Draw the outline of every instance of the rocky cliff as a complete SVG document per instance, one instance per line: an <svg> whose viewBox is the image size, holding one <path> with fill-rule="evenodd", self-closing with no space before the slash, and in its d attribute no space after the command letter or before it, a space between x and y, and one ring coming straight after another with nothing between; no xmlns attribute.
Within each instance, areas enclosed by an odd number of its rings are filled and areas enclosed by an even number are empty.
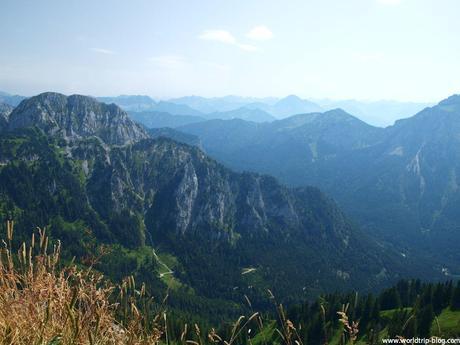
<svg viewBox="0 0 460 345"><path fill-rule="evenodd" d="M134 142L149 136L139 125L130 120L126 113L114 104L108 105L101 103L90 97L78 95L67 96L56 93L47 92L23 101L17 106L10 116L8 128L11 130L33 126L37 126L48 134L59 135L68 140L73 140L90 136L96 136L102 139L106 144L115 145L122 145Z"/></svg>

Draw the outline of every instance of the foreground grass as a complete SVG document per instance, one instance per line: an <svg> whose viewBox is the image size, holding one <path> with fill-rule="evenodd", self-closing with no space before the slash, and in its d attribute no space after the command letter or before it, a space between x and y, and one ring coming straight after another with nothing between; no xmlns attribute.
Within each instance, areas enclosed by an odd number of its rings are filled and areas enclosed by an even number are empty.
<svg viewBox="0 0 460 345"><path fill-rule="evenodd" d="M409 307L405 307L407 308L392 309L380 311L380 317L386 320L386 321L390 321L393 317L395 313L404 311L411 312L413 308Z"/></svg>
<svg viewBox="0 0 460 345"><path fill-rule="evenodd" d="M0 338L2 344L47 344L51 345L66 344L157 344L165 332L160 318L151 320L142 313L132 295L135 290L134 283L130 278L117 288L106 281L103 276L90 269L80 270L74 265L60 267L60 244L56 244L48 251L49 243L44 231L40 230L37 242L33 234L30 246L22 245L17 255L12 254L11 247L13 231L13 224L8 222L7 233L7 243L0 251ZM138 293L141 301L144 297L144 291L142 287ZM145 308L148 301L144 298ZM117 316L124 315L122 319Z"/></svg>
<svg viewBox="0 0 460 345"><path fill-rule="evenodd" d="M325 333L323 338L329 345L368 344L367 335L360 336L359 320L349 320L349 304L344 304L337 313L339 322L334 324L329 317L327 321L325 308L320 304L323 326L315 333L307 333L300 322L297 326L288 319L284 307L276 303L273 294L268 291L276 309L276 316L272 314L263 317L257 312L241 317L217 331L213 329L202 331L198 325L172 319L166 308L165 301L154 301L146 295L145 285L138 286L132 277L127 277L118 285L113 284L91 267L78 267L73 263L64 265L60 260L61 249L59 242L51 245L44 231L39 229L37 236L33 235L28 245L22 244L18 251L12 251L13 223L8 221L6 238L0 248L0 344L19 345L115 344L140 345L144 344L191 345L221 344L230 345L307 345L305 338L311 339L311 335ZM431 334L446 338L460 336L460 312L447 308L436 318L431 327ZM173 279L172 271L179 268L177 260L174 256L162 253L154 255L161 265L158 273L168 284L170 289L179 288L182 283ZM379 339L387 336L389 322L397 312L405 311L410 313L412 308L379 311L383 328L378 335ZM252 269L248 276L257 273ZM248 306L252 309L251 303L247 297Z"/></svg>
<svg viewBox="0 0 460 345"><path fill-rule="evenodd" d="M249 316L240 316L229 328L224 337L219 335L214 329L204 332L196 325L183 324L183 331L179 339L172 339L168 333L168 325L170 321L163 303L154 303L146 294L144 285L137 286L133 278L128 276L120 285L112 284L91 267L79 268L73 264L61 266L60 256L61 250L59 242L54 245L50 244L44 230L38 229L38 236L32 235L29 245L23 244L17 252L12 251L13 223L8 221L6 239L0 249L0 344L19 345L51 345L84 344L93 345L112 344L117 345L168 344L196 345L215 344L231 345L252 343L256 345L273 344L273 338L279 339L281 344L291 345L296 344L303 345L293 325L287 318L282 306L277 307L279 321L270 321L265 324L260 314L256 312ZM167 262L164 273L169 272L167 265L175 266L174 258L163 255L162 259Z"/></svg>
<svg viewBox="0 0 460 345"><path fill-rule="evenodd" d="M431 329L431 334L433 335L440 336L445 338L456 337L460 337L460 311L454 311L449 308L443 310L439 316L433 322Z"/></svg>

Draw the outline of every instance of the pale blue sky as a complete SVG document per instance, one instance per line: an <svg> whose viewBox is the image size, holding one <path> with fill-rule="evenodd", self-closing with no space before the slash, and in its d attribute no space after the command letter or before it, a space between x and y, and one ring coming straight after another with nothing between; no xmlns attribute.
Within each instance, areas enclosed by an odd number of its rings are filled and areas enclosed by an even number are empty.
<svg viewBox="0 0 460 345"><path fill-rule="evenodd" d="M290 0L176 1L131 0L127 1L105 0L0 0L0 90L28 95L48 90L96 95L145 94L160 98L188 95L217 96L232 94L247 96L284 96L293 93L306 98L323 98L388 99L422 101L436 101L460 91L460 0Z"/></svg>

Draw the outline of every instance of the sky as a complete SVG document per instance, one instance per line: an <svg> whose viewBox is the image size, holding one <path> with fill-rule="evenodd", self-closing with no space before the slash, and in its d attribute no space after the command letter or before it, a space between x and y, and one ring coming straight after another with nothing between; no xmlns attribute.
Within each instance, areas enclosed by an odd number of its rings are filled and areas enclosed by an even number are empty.
<svg viewBox="0 0 460 345"><path fill-rule="evenodd" d="M233 95L263 97L268 96L280 97L293 94L306 98L354 99L369 100L390 99L404 101L434 102L460 91L460 0L202 0L132 0L128 1L114 0L0 0L0 90L28 96L45 91L93 95L146 94L158 99L189 95L214 96Z"/></svg>

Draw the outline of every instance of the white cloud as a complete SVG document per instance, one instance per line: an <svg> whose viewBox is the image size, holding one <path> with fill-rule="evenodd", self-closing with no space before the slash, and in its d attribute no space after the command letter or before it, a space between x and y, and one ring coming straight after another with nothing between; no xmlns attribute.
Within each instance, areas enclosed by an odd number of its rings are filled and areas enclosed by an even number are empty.
<svg viewBox="0 0 460 345"><path fill-rule="evenodd" d="M378 3L385 5L399 5L401 2L401 0L377 0Z"/></svg>
<svg viewBox="0 0 460 345"><path fill-rule="evenodd" d="M253 40L263 41L270 40L273 36L273 34L269 28L265 26L261 25L255 27L249 31L245 36Z"/></svg>
<svg viewBox="0 0 460 345"><path fill-rule="evenodd" d="M226 44L235 46L245 51L254 52L258 50L258 47L248 44L240 43L230 32L223 30L206 30L197 37L203 40L214 41Z"/></svg>
<svg viewBox="0 0 460 345"><path fill-rule="evenodd" d="M215 41L228 44L236 44L236 40L234 36L229 32L224 30L207 30L200 34L199 38L205 40Z"/></svg>
<svg viewBox="0 0 460 345"><path fill-rule="evenodd" d="M117 53L111 50L100 48L91 48L92 51L98 53L108 55L114 55Z"/></svg>

